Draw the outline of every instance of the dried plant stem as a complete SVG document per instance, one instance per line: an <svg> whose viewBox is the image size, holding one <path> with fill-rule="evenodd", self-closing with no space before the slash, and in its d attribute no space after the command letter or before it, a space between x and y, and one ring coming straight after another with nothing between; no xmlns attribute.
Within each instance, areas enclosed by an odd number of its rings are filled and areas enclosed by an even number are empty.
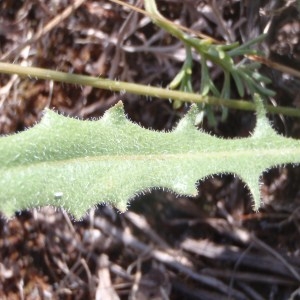
<svg viewBox="0 0 300 300"><path fill-rule="evenodd" d="M55 17L50 21L42 28L31 38L27 40L23 43L4 54L1 58L1 60L6 60L13 59L16 55L16 54L21 52L25 47L32 44L36 42L43 36L55 27L60 23L70 16L72 12L73 12L83 4L85 0L78 0L73 3L74 4L68 6L63 12Z"/></svg>

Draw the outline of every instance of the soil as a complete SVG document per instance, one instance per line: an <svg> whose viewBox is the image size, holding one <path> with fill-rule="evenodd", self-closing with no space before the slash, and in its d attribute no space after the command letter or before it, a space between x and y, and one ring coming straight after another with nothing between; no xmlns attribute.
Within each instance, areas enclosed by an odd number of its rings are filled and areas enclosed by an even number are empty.
<svg viewBox="0 0 300 300"><path fill-rule="evenodd" d="M0 299L142 299L255 299L300 299L300 167L287 165L275 168L262 175L262 197L264 205L258 213L253 211L249 192L242 181L233 175L214 176L198 183L198 196L194 198L177 196L170 192L155 190L137 198L131 202L127 212L121 213L109 205L103 205L89 211L80 222L59 208L47 207L18 212L9 221L2 216L0 226ZM0 59L6 62L121 80L157 86L167 86L180 69L185 57L183 45L151 23L148 18L127 8L109 1L97 1L87 0L48 30L46 25L58 16L62 16L65 9L80 1L62 0L51 1L1 0L0 5ZM122 99L129 118L147 128L158 130L171 130L188 109L188 104L176 108L168 101L86 87L0 74L0 133L5 135L24 130L39 121L45 108L51 108L63 114L84 119L101 117L107 109ZM163 15L173 21L225 42L239 41L243 43L266 31L269 35L259 47L270 60L300 70L300 34L299 1L232 1L167 0L156 2ZM203 125L205 131L228 138L249 136L255 123L255 114L230 110L225 122L221 120L221 109L213 108L217 126L211 127L206 120ZM263 65L261 72L270 77L273 82L270 86L277 94L269 104L300 107L300 79ZM283 135L300 139L300 120L296 118L269 115L275 129ZM199 87L200 71L199 62L195 61L193 72L194 87ZM216 86L223 81L222 74L212 65L211 70ZM142 8L143 0L124 1ZM237 91L233 90L233 98L238 98Z"/></svg>

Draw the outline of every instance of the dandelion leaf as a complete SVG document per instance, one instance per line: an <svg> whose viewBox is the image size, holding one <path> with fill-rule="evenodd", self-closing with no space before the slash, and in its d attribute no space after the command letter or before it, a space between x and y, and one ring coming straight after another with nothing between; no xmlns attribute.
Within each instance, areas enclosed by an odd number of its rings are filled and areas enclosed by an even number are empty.
<svg viewBox="0 0 300 300"><path fill-rule="evenodd" d="M84 121L60 115L50 110L46 110L41 122L32 128L20 133L0 138L0 210L9 218L16 211L28 208L49 205L64 208L77 218L81 218L88 209L100 203L111 203L122 211L126 209L129 200L140 193L153 188L163 188L181 195L197 195L196 182L214 174L233 173L239 176L248 186L253 198L255 210L260 207L259 179L262 172L274 166L289 163L300 163L300 141L278 135L271 127L266 117L262 103L257 98L257 125L251 137L239 139L224 139L216 137L197 129L194 125L197 112L194 105L172 132L157 132L145 129L127 119L121 101L107 111L101 119L94 121Z"/></svg>

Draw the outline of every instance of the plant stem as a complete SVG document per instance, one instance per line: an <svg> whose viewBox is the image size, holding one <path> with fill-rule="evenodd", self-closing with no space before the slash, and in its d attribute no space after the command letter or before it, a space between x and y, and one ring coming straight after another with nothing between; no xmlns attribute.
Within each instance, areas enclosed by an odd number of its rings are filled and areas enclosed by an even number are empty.
<svg viewBox="0 0 300 300"><path fill-rule="evenodd" d="M164 88L154 87L147 85L123 82L119 81L84 75L80 75L33 67L27 67L16 65L9 63L0 62L0 73L10 74L14 74L31 78L38 79L50 80L72 84L92 86L93 87L118 92L125 92L133 94L172 100L176 100L184 102L195 103L203 103L211 105L217 105L235 109L251 111L255 111L256 107L254 103L248 101L242 100L223 99L221 98L209 96L203 96L198 94L171 90ZM269 113L286 115L289 116L300 117L300 109L279 106L275 107L271 105L266 105L266 109Z"/></svg>

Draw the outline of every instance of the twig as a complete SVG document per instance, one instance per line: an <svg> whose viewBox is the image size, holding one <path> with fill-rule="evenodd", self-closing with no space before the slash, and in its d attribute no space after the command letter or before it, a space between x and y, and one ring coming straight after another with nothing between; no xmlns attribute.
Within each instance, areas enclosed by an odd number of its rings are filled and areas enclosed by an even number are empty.
<svg viewBox="0 0 300 300"><path fill-rule="evenodd" d="M261 240L257 238L257 237L253 235L252 238L256 245L270 253L280 261L289 271L295 278L300 284L300 276L299 274L291 264L281 255L276 251L274 250L269 246Z"/></svg>
<svg viewBox="0 0 300 300"><path fill-rule="evenodd" d="M265 65L269 67L277 70L283 73L289 74L289 75L300 78L300 71L298 70L287 66L276 62L274 62L264 57L256 55L249 55L248 58L254 61L256 61Z"/></svg>
<svg viewBox="0 0 300 300"><path fill-rule="evenodd" d="M199 32L191 29L179 24L176 24L161 16L163 18L164 22L171 24L173 26L177 27L177 28L201 38L210 40L211 41L215 43L223 43L209 36ZM155 17L152 13L144 10L136 6L117 0L108 0L110 1L123 6L127 7L140 13L151 18ZM149 0L145 0L143 1L149 2ZM147 5L147 3L144 4Z"/></svg>
<svg viewBox="0 0 300 300"><path fill-rule="evenodd" d="M153 258L188 276L196 281L197 281L216 290L220 291L226 294L229 292L229 287L222 282L210 276L203 275L196 272L181 263L178 258L167 253L159 250L153 249L145 244L138 240L133 236L129 233L123 232L103 218L95 220L95 226L102 230L106 235L112 236L116 239L122 242L126 247L130 247L136 251L145 253L147 252ZM246 299L246 297L240 292L236 290L232 290L232 295L238 299Z"/></svg>
<svg viewBox="0 0 300 300"><path fill-rule="evenodd" d="M109 260L107 255L102 253L99 259L99 265L98 276L99 280L98 287L97 287L95 299L98 300L106 299L109 300L118 300L120 299L118 295L112 285L109 269Z"/></svg>
<svg viewBox="0 0 300 300"><path fill-rule="evenodd" d="M15 48L5 53L0 59L1 60L9 60L15 58L16 54L21 52L23 48L27 47L26 46L36 42L44 35L51 30L61 22L71 15L70 14L83 4L85 0L78 0L73 4L69 5L62 13L55 17L36 33L33 37L21 44Z"/></svg>

